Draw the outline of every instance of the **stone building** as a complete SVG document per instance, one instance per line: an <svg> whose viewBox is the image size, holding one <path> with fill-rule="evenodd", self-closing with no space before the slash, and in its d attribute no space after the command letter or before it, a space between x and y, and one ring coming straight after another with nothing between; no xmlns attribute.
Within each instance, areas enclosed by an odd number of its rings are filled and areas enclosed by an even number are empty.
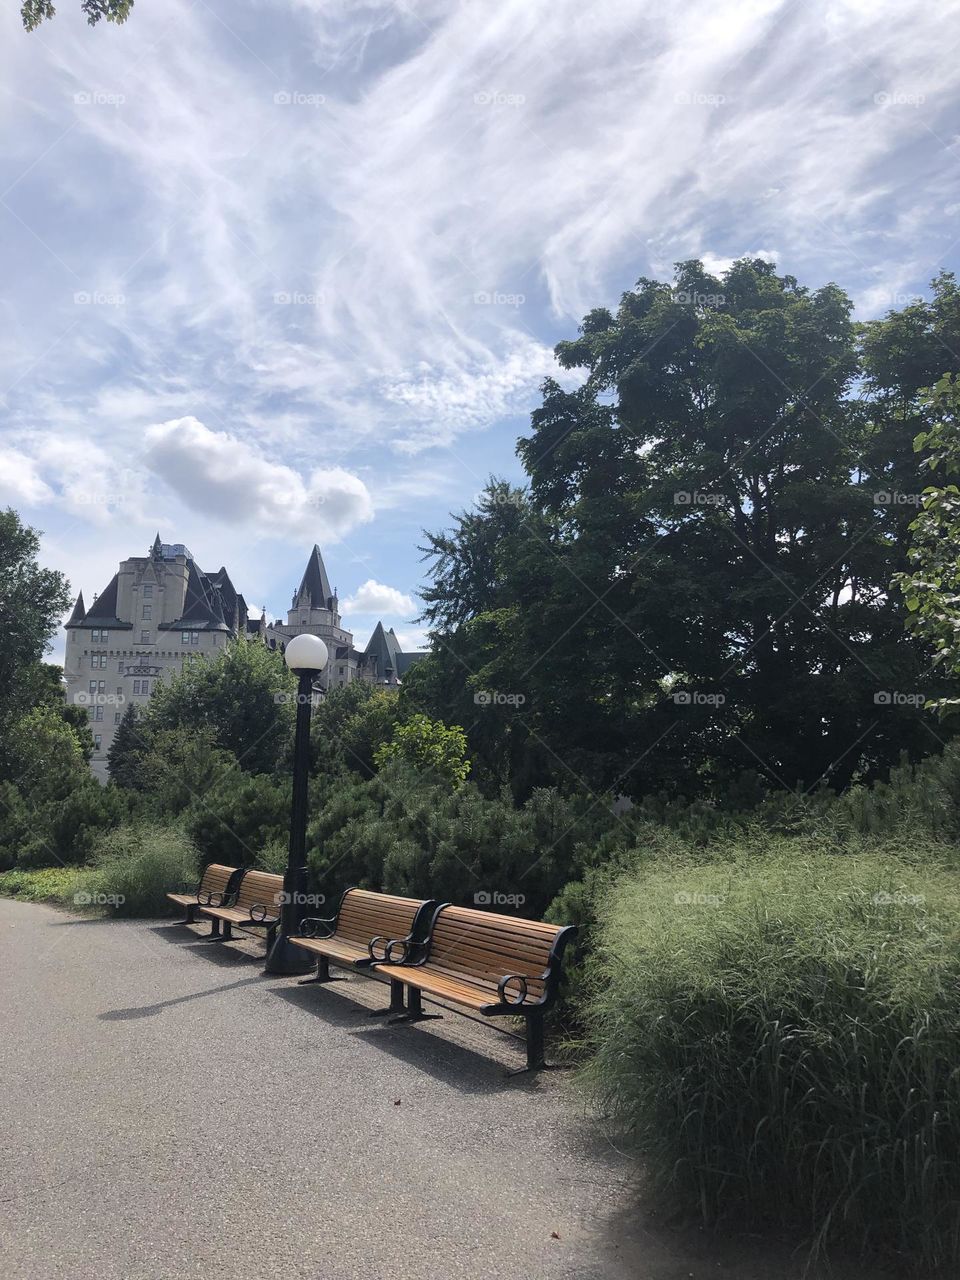
<svg viewBox="0 0 960 1280"><path fill-rule="evenodd" d="M250 618L244 597L235 589L225 566L213 573L202 572L185 544L163 544L158 533L148 556L125 559L108 585L87 610L81 592L68 622L64 670L67 701L87 706L94 740L91 768L100 781L107 781L107 755L126 705L144 705L166 673L180 671L187 657L214 655L240 634L261 638L263 643L282 652L291 637L304 633L317 635L328 645L329 661L319 683L325 690L358 679L394 686L422 653L403 653L392 628L386 632L379 621L364 652L355 649L352 634L342 626L337 596L331 585L318 545L314 547L284 623Z"/></svg>

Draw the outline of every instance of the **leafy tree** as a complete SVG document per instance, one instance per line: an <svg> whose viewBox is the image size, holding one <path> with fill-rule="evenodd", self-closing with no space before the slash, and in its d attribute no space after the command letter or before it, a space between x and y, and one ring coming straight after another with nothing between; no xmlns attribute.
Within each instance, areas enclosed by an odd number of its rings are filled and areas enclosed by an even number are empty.
<svg viewBox="0 0 960 1280"><path fill-rule="evenodd" d="M906 600L908 628L931 644L935 654L932 660L954 680L960 677L960 488L956 482L960 477L960 382L946 374L922 400L936 420L930 428L916 435L915 448L926 454L925 464L938 482L924 489L923 509L912 523L913 543L909 551L910 570L896 575L895 582ZM935 701L942 715L960 710L960 696L950 696Z"/></svg>
<svg viewBox="0 0 960 1280"><path fill-rule="evenodd" d="M4 743L11 722L28 709L47 699L51 677L44 669L41 660L69 602L68 583L60 572L41 568L38 563L39 537L37 531L23 524L15 511L9 508L0 512L0 743ZM0 758L0 776L9 776L16 762ZM6 755L1 745L0 756Z"/></svg>
<svg viewBox="0 0 960 1280"><path fill-rule="evenodd" d="M222 776L214 786L196 799L184 818L185 829L207 859L237 866L259 865L261 852L268 846L282 844L288 831L290 803L289 785L270 776L248 774L234 768Z"/></svg>
<svg viewBox="0 0 960 1280"><path fill-rule="evenodd" d="M396 725L391 740L378 747L374 754L375 765L381 770L392 760L404 760L418 770L425 771L455 786L461 785L469 773L470 765L466 757L466 737L462 728L457 725L449 726L417 713L404 723Z"/></svg>
<svg viewBox="0 0 960 1280"><path fill-rule="evenodd" d="M835 284L811 291L762 260L742 260L718 279L697 262L679 263L673 284L643 278L614 313L601 307L584 318L579 337L556 348L561 365L587 373L582 387L570 392L548 379L528 437L517 446L531 483L529 495L507 511L490 502L427 545L434 560L427 615L439 634L432 665L412 681L426 714L441 714L441 696L464 723L463 700L479 686L515 694L510 736L534 746L557 782L640 795L661 789L722 795L739 776L760 774L768 788L810 786L825 778L836 787L887 768L905 747L914 757L931 746L922 711L906 703L878 704L886 692L928 689L924 646L903 634L903 609L887 590L891 576L905 561L904 510L877 499L897 459L897 483L918 491L917 465L909 460L910 427L883 402L874 416L857 381L864 371L849 299ZM495 772L501 766L481 748L481 763ZM878 352L885 335L873 329L868 340Z"/></svg>
<svg viewBox="0 0 960 1280"><path fill-rule="evenodd" d="M89 25L95 25L102 19L119 24L125 22L134 4L134 0L81 0L81 10L85 14ZM21 18L25 30L29 32L37 28L43 21L51 19L55 16L56 10L52 0L23 0L21 8Z"/></svg>
<svg viewBox="0 0 960 1280"><path fill-rule="evenodd" d="M271 773L277 766L292 734L296 685L279 652L268 650L262 643L239 638L211 658L196 658L187 662L181 672L159 685L150 702L146 720L147 728L158 733L181 729L191 732L209 732L214 743L233 754L242 770L253 773Z"/></svg>
<svg viewBox="0 0 960 1280"><path fill-rule="evenodd" d="M210 802L211 798L238 769L238 760L231 752L217 745L216 736L208 726L194 729L179 728L157 730L151 733L148 748L143 752L140 773L142 787L154 812L160 817L175 817Z"/></svg>

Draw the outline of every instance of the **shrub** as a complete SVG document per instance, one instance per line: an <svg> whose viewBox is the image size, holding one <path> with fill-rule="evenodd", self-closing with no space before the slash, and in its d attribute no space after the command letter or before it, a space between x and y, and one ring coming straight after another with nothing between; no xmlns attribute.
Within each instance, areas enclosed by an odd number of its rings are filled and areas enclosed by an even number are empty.
<svg viewBox="0 0 960 1280"><path fill-rule="evenodd" d="M167 891L185 882L194 883L198 880L199 860L195 847L186 835L175 828L152 825L123 826L101 838L91 867L78 875L68 896L77 906L110 907L116 915L132 917L163 915L172 908L165 896Z"/></svg>
<svg viewBox="0 0 960 1280"><path fill-rule="evenodd" d="M960 1024L960 881L935 848L925 869L891 857L811 854L798 842L782 842L781 849L760 860L640 869L623 877L604 899L590 974L590 1024L597 1052L586 1076L600 1103L637 1144L657 1185L713 1221L730 1217L802 1228L819 1244L832 1242L899 1249L930 1266L960 1263L960 1075L955 1066Z"/></svg>
<svg viewBox="0 0 960 1280"><path fill-rule="evenodd" d="M281 843L288 830L290 805L289 785L266 775L253 775L234 769L226 773L195 801L183 818L185 829L201 852L203 862L215 861L234 866L251 866L258 862L261 851L268 845Z"/></svg>

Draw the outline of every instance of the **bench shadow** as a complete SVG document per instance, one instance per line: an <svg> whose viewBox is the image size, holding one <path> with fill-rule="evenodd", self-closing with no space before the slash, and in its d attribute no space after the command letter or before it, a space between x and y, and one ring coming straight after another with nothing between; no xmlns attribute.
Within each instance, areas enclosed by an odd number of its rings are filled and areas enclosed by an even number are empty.
<svg viewBox="0 0 960 1280"><path fill-rule="evenodd" d="M212 988L163 1001L151 1005L113 1010L97 1015L99 1021L125 1021L154 1016L165 1009L195 1000L213 996L261 981L261 977L257 976L244 978Z"/></svg>
<svg viewBox="0 0 960 1280"><path fill-rule="evenodd" d="M370 1008L329 987L318 993L316 988L283 986L272 989L274 993L291 1004L333 1025L347 1027L366 1043L466 1094L486 1094L519 1089L534 1093L538 1091L537 1074L508 1078L504 1073L509 1069L500 1061L428 1032L414 1024L387 1024L385 1018L369 1018ZM459 1016L444 1009L444 1019ZM387 984L383 984L385 1005L389 994ZM522 1058L518 1055L516 1066L522 1065Z"/></svg>
<svg viewBox="0 0 960 1280"><path fill-rule="evenodd" d="M248 939L238 937L228 940L207 935L199 935L180 923L172 926L152 926L150 932L165 941L177 945L179 949L202 956L215 964L227 966L242 964L250 964L264 965L266 954L251 954L231 944Z"/></svg>

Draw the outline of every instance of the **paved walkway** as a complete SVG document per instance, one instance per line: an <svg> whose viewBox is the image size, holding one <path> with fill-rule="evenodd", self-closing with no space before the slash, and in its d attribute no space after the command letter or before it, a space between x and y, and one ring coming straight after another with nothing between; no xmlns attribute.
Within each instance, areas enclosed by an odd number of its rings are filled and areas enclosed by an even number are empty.
<svg viewBox="0 0 960 1280"><path fill-rule="evenodd" d="M326 988L262 976L262 943L217 944L188 929L163 923L80 920L44 907L0 899L0 1271L19 1280L170 1280L225 1272L310 1280L674 1280L787 1276L792 1270L719 1261L683 1238L641 1230L631 1193L632 1172L580 1117L565 1073L506 1081L502 1069L521 1062L522 1047L455 1016L417 1026L386 1026L364 1013L383 1003L385 988L359 977Z"/></svg>

